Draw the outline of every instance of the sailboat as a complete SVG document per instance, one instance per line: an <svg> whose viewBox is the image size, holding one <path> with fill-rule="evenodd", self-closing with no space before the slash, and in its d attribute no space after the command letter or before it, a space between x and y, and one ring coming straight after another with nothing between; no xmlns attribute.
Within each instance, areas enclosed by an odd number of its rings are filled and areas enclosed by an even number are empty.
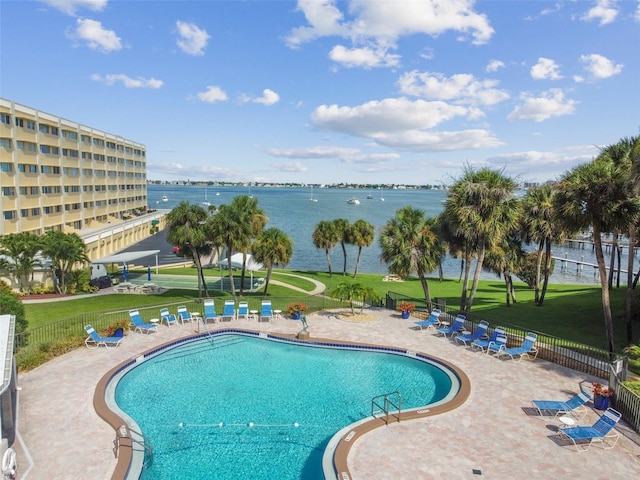
<svg viewBox="0 0 640 480"><path fill-rule="evenodd" d="M382 188L380 188L380 201L384 201L385 200L383 196L382 195Z"/></svg>
<svg viewBox="0 0 640 480"><path fill-rule="evenodd" d="M162 197L162 201L164 202L168 202L168 197L165 193Z"/></svg>
<svg viewBox="0 0 640 480"><path fill-rule="evenodd" d="M317 199L313 197L313 186L310 187L311 191L311 192L309 200L310 202L315 203L318 201Z"/></svg>
<svg viewBox="0 0 640 480"><path fill-rule="evenodd" d="M208 200L207 193L207 189L205 186L204 195L204 199L202 203L202 205L207 206L207 207L211 205L211 204Z"/></svg>
<svg viewBox="0 0 640 480"><path fill-rule="evenodd" d="M253 198L253 195L251 193L251 186L249 183L249 192L248 196L249 198Z"/></svg>
<svg viewBox="0 0 640 480"><path fill-rule="evenodd" d="M368 199L372 199L373 197L372 193L370 192L369 192L366 198Z"/></svg>

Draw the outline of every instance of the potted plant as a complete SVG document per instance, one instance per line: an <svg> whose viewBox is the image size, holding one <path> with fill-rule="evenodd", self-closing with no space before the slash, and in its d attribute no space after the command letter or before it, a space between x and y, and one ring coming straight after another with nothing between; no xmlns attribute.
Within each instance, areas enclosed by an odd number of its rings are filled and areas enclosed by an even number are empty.
<svg viewBox="0 0 640 480"><path fill-rule="evenodd" d="M596 409L602 410L606 410L608 407L610 397L615 393L608 387L594 381L592 384L593 391L594 405Z"/></svg>
<svg viewBox="0 0 640 480"><path fill-rule="evenodd" d="M128 331L130 324L130 320L127 319L123 320L118 320L113 322L106 327L105 332L105 336L110 337L122 337L126 331Z"/></svg>
<svg viewBox="0 0 640 480"><path fill-rule="evenodd" d="M289 304L287 308L287 312L293 319L297 320L301 318L302 313L307 312L308 306L301 302L295 302L290 304Z"/></svg>
<svg viewBox="0 0 640 480"><path fill-rule="evenodd" d="M415 305L413 303L405 302L407 301L403 301L397 306L397 310L402 313L401 314L403 319L408 319L410 315L415 309Z"/></svg>

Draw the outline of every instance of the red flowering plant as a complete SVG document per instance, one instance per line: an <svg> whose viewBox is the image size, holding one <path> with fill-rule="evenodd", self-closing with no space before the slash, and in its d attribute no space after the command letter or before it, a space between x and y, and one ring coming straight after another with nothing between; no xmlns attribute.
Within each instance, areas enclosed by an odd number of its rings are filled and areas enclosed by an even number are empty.
<svg viewBox="0 0 640 480"><path fill-rule="evenodd" d="M129 330L130 320L126 319L124 320L117 320L108 325L105 330L105 336L114 336L117 329L122 329L123 333Z"/></svg>
<svg viewBox="0 0 640 480"><path fill-rule="evenodd" d="M592 387L594 396L597 395L604 397L609 397L613 396L614 392L608 387L596 382L592 382Z"/></svg>
<svg viewBox="0 0 640 480"><path fill-rule="evenodd" d="M290 304L289 304L287 308L287 312L290 316L291 315L298 313L303 313L307 311L308 307L306 304L299 302L295 302Z"/></svg>
<svg viewBox="0 0 640 480"><path fill-rule="evenodd" d="M407 301L402 301L397 307L397 311L404 313L408 312L410 313L414 311L416 306L412 303L406 302Z"/></svg>

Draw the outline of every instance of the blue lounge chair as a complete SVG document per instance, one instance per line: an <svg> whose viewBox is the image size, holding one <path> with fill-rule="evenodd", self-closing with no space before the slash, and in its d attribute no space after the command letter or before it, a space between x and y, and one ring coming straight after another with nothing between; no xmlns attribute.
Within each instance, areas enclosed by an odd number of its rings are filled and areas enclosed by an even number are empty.
<svg viewBox="0 0 640 480"><path fill-rule="evenodd" d="M491 342L495 342L499 336L506 336L506 330L502 327L496 327L489 337L485 339L479 339L472 341L470 346L471 348L475 347L483 351L488 348L488 346Z"/></svg>
<svg viewBox="0 0 640 480"><path fill-rule="evenodd" d="M440 324L439 319L440 314L441 316L441 309L434 308L430 313L429 317L425 320L414 322L415 325L418 326L420 330L427 329L434 327Z"/></svg>
<svg viewBox="0 0 640 480"><path fill-rule="evenodd" d="M583 391L582 391L564 403L561 401L537 400L533 400L532 403L542 417L543 411L551 412L555 412L554 418L566 414L570 414L578 421L582 419L587 412L587 408L584 406L589 399L590 401L591 395Z"/></svg>
<svg viewBox="0 0 640 480"><path fill-rule="evenodd" d="M177 323L177 319L175 315L170 313L168 308L164 308L160 310L160 323L166 322L167 326L170 326Z"/></svg>
<svg viewBox="0 0 640 480"><path fill-rule="evenodd" d="M489 324L485 321L481 321L476 328L475 332L469 334L463 335L459 335L455 336L456 341L464 343L465 346L467 346L472 342L476 340L482 339L487 333L488 328Z"/></svg>
<svg viewBox="0 0 640 480"><path fill-rule="evenodd" d="M506 348L503 349L499 352L497 352L499 356L503 355L507 355L514 359L518 356L518 361L521 361L523 357L530 357L533 359L537 358L538 351L535 345L537 339L537 335L533 333L528 332L523 341L522 345L518 347Z"/></svg>
<svg viewBox="0 0 640 480"><path fill-rule="evenodd" d="M560 434L566 437L572 441L578 452L587 451L593 442L601 442L605 449L613 448L616 444L619 438L619 434L613 429L621 418L621 414L612 408L608 408L598 420L591 426L561 427L559 430Z"/></svg>
<svg viewBox="0 0 640 480"><path fill-rule="evenodd" d="M108 348L117 348L124 337L103 337L99 335L91 325L86 325L85 329L88 335L89 335L85 341L85 345L89 348L96 348L102 345Z"/></svg>
<svg viewBox="0 0 640 480"><path fill-rule="evenodd" d="M247 319L249 318L249 306L248 302L244 301L242 301L238 303L238 308L236 314L236 318L238 319L242 318Z"/></svg>
<svg viewBox="0 0 640 480"><path fill-rule="evenodd" d="M448 326L444 326L436 329L436 333L444 335L445 338L448 335L453 335L454 333L458 334L457 333L464 328L464 324L466 320L466 316L462 315L463 314L458 314L454 320L452 325Z"/></svg>
<svg viewBox="0 0 640 480"><path fill-rule="evenodd" d="M184 325L185 322L189 321L189 322L194 320L190 313L188 311L186 306L180 306L177 308L178 318L183 325Z"/></svg>
<svg viewBox="0 0 640 480"><path fill-rule="evenodd" d="M487 354L492 353L499 353L506 348L507 341L507 337L504 335L500 335L493 341L489 342L487 349Z"/></svg>
<svg viewBox="0 0 640 480"><path fill-rule="evenodd" d="M144 322L138 310L130 310L129 313L134 331L138 331L138 332L147 334L157 329L157 324L153 324Z"/></svg>
<svg viewBox="0 0 640 480"><path fill-rule="evenodd" d="M263 300L261 304L260 321L269 321L274 318L273 317L272 305L270 300Z"/></svg>
<svg viewBox="0 0 640 480"><path fill-rule="evenodd" d="M215 308L215 303L213 299L205 299L203 303L204 309L204 317L203 319L206 324L210 321L217 322L217 314Z"/></svg>
<svg viewBox="0 0 640 480"><path fill-rule="evenodd" d="M221 320L224 321L226 320L230 321L234 319L235 317L235 302L232 300L225 300L223 312L221 316Z"/></svg>

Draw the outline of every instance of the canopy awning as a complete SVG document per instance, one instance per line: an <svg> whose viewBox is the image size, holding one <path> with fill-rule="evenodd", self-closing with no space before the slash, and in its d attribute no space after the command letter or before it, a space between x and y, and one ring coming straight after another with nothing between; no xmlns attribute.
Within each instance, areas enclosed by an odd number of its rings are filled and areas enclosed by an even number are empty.
<svg viewBox="0 0 640 480"><path fill-rule="evenodd" d="M125 252L112 255L105 257L92 261L92 263L97 264L120 263L126 264L138 259L158 254L161 250L146 250L148 251L143 251Z"/></svg>
<svg viewBox="0 0 640 480"><path fill-rule="evenodd" d="M255 261L251 254L246 254L246 269L252 272L257 271L263 268L262 264ZM232 267L238 268L242 268L243 262L243 253L236 253L232 255L231 260ZM228 266L228 258L223 258L216 263L224 267Z"/></svg>

